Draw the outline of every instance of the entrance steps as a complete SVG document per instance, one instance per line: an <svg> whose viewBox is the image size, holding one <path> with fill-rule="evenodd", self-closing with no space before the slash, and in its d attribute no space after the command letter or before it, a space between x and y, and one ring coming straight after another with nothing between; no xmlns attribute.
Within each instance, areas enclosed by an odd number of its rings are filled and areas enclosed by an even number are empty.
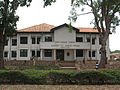
<svg viewBox="0 0 120 90"><path fill-rule="evenodd" d="M60 70L77 70L77 68L75 67L60 67Z"/></svg>
<svg viewBox="0 0 120 90"><path fill-rule="evenodd" d="M59 66L64 67L75 67L75 61L62 61L58 62Z"/></svg>
<svg viewBox="0 0 120 90"><path fill-rule="evenodd" d="M58 63L59 67L60 65L60 70L77 70L77 68L75 66L75 61L61 61L59 62Z"/></svg>

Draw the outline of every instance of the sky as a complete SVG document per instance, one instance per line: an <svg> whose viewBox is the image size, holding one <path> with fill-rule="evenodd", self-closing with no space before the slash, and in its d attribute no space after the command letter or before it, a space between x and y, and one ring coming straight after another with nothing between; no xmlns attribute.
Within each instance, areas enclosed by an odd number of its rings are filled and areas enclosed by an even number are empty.
<svg viewBox="0 0 120 90"><path fill-rule="evenodd" d="M18 22L17 25L18 30L21 29L36 25L38 25L44 23L56 26L61 25L65 23L69 23L68 17L70 16L70 9L71 11L70 2L72 0L57 0L57 2L53 4L51 5L53 6L48 6L45 8L43 8L43 3L42 1L44 0L33 0L30 6L31 7L19 7L16 14L20 17ZM87 14L89 15L83 15L79 16L77 20L73 25L73 26L78 27L88 27L93 28L93 24L92 26L90 23L93 18L92 14ZM120 36L120 26L116 28L116 33L111 34L110 37L110 50L112 51L116 50L120 50L120 40L119 42ZM86 12L89 11L88 7L87 9L86 7ZM81 13L83 12L78 12Z"/></svg>

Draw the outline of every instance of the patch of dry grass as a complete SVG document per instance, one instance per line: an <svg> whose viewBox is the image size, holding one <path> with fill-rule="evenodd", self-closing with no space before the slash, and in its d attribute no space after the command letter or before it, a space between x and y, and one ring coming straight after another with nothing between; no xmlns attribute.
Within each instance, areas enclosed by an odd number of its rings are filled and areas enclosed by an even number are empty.
<svg viewBox="0 0 120 90"><path fill-rule="evenodd" d="M103 85L97 86L99 85L0 85L0 90L120 90L120 85Z"/></svg>

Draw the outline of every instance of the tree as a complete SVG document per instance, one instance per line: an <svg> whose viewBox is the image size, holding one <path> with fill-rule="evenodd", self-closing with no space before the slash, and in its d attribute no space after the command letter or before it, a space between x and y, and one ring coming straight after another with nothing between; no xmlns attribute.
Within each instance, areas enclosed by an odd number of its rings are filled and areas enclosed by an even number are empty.
<svg viewBox="0 0 120 90"><path fill-rule="evenodd" d="M105 64L107 63L106 50L106 42L108 38L110 33L116 29L116 26L118 26L120 22L120 0L71 0L72 10L72 17L69 18L72 19L74 22L77 19L78 15L76 11L76 8L78 8L82 7L82 9L80 10L84 11L84 6L89 6L87 7L91 8L91 11L83 14L81 15L92 13L94 17L93 23L95 27L96 28L98 29L100 37L101 43L101 50L100 48L101 55L100 66L98 67L102 68L105 68ZM45 5L52 5L50 4L54 1L55 3L55 0L51 0L48 4L48 2L45 2Z"/></svg>
<svg viewBox="0 0 120 90"><path fill-rule="evenodd" d="M32 0L0 0L0 69L3 69L4 67L4 61L3 57L4 47L6 39L8 36L13 36L11 35L15 34L16 30L16 23L19 19L20 18L16 15L16 11L19 6L29 6Z"/></svg>

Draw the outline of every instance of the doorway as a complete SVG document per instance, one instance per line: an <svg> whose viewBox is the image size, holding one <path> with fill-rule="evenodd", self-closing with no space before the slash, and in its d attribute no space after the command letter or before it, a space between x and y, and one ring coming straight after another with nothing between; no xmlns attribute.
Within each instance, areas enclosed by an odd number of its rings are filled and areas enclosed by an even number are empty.
<svg viewBox="0 0 120 90"><path fill-rule="evenodd" d="M56 59L62 61L64 61L64 50L62 49L58 50L56 50Z"/></svg>

